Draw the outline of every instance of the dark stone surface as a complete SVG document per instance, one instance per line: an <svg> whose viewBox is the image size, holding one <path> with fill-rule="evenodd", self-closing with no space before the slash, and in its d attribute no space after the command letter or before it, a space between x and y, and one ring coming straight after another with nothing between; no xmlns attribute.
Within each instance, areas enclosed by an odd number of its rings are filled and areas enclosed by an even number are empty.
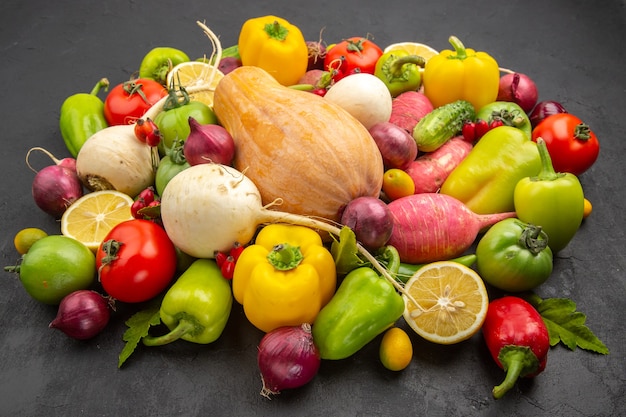
<svg viewBox="0 0 626 417"><path fill-rule="evenodd" d="M59 157L68 156L58 129L59 108L66 96L89 89L104 75L115 85L129 78L146 52L156 46L175 46L198 58L211 50L207 39L194 22L203 20L220 36L225 47L235 43L242 23L248 18L269 14L281 16L300 26L307 39L318 39L321 28L328 44L352 36L369 34L381 45L410 40L426 43L438 49L449 48L447 38L454 33L469 47L490 52L502 66L530 75L539 86L540 98L561 101L569 111L583 118L596 132L602 145L599 160L580 180L595 209L568 248L559 253L552 278L536 291L543 297L568 297L588 316L587 324L612 352L607 356L556 346L550 352L547 370L535 379L522 381L500 401L492 400L490 390L504 375L490 358L480 335L455 346L432 345L411 334L415 350L412 366L400 373L387 372L378 361L378 339L353 357L339 362L324 362L315 381L300 389L287 391L270 402L259 395L261 384L256 363L256 346L262 335L247 322L240 307L236 305L224 334L216 343L204 346L183 342L160 348L140 348L121 370L116 367L126 320L135 310L135 306L121 306L107 329L95 339L81 343L47 327L57 310L30 299L15 276L4 272L0 294L0 415L99 416L249 415L254 416L394 416L417 415L442 416L616 416L624 413L625 338L623 319L626 303L624 236L624 143L623 113L625 107L624 44L626 40L626 15L623 1L588 2L584 1L470 2L454 0L435 2L384 1L317 2L287 1L194 2L62 1L57 2L4 0L0 6L2 148L2 170L0 223L2 263L14 265L18 257L11 243L16 232L25 227L40 227L51 233L59 233L59 224L34 206L30 189L33 174L23 162L28 148L41 145ZM33 162L40 168L48 163L43 159Z"/></svg>

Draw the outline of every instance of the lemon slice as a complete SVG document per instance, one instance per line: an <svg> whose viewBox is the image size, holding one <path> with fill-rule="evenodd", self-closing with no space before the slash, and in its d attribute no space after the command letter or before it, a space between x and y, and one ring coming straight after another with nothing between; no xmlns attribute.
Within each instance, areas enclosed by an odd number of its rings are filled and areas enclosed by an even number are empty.
<svg viewBox="0 0 626 417"><path fill-rule="evenodd" d="M423 57L426 62L432 57L438 54L439 52L433 48L427 45L421 43L411 42L402 42L400 43L395 43L388 46L384 49L385 53L398 50L403 50L407 52L412 55L417 55Z"/></svg>
<svg viewBox="0 0 626 417"><path fill-rule="evenodd" d="M200 61L191 61L178 64L167 74L167 85L170 86L173 80L176 85L180 84L188 90L192 87L205 85L209 88L195 93L190 93L190 100L203 102L212 108L213 102L214 90L220 80L223 78L224 74L214 66L208 63Z"/></svg>
<svg viewBox="0 0 626 417"><path fill-rule="evenodd" d="M121 192L113 190L105 190L88 193L84 195L69 206L61 217L61 234L73 238L83 243L90 249L95 252L110 230L121 222L133 219L130 209L134 201L131 197Z"/></svg>
<svg viewBox="0 0 626 417"><path fill-rule="evenodd" d="M458 263L450 261L440 261L431 263L419 269L408 281L405 286L405 290L419 305L418 307L404 294L405 306L404 319L417 334L429 341L440 344L454 344L470 338L480 330L485 319L489 302L486 288L482 279L473 269Z"/></svg>

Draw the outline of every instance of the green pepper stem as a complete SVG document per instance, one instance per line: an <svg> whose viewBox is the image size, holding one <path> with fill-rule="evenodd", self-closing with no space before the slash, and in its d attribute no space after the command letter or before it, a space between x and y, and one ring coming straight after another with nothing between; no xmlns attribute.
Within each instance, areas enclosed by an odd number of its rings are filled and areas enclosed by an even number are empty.
<svg viewBox="0 0 626 417"><path fill-rule="evenodd" d="M274 246L272 250L267 257L268 262L277 270L284 271L295 269L303 261L304 257L300 249L300 247L294 246L288 243L283 243Z"/></svg>
<svg viewBox="0 0 626 417"><path fill-rule="evenodd" d="M456 54L453 58L459 59L463 60L467 58L467 54L466 49L463 43L455 36L450 36L449 39L450 44L452 45L455 50Z"/></svg>
<svg viewBox="0 0 626 417"><path fill-rule="evenodd" d="M152 336L146 336L142 338L143 344L147 346L161 346L175 341L179 339L186 334L189 333L195 329L195 325L191 322L182 318L178 323L177 326L168 333L161 336L154 337Z"/></svg>
<svg viewBox="0 0 626 417"><path fill-rule="evenodd" d="M530 375L537 371L539 364L539 360L528 346L507 345L502 348L498 356L498 358L506 374L504 381L499 385L495 386L492 391L493 397L499 399L514 386L519 377Z"/></svg>
<svg viewBox="0 0 626 417"><path fill-rule="evenodd" d="M406 64L413 64L422 68L424 67L426 62L424 58L420 56L416 55L405 55L397 58L393 58L389 67L389 71L393 77L397 77L401 76L403 71L402 67Z"/></svg>
<svg viewBox="0 0 626 417"><path fill-rule="evenodd" d="M541 169L538 175L532 178L533 181L551 181L556 180L564 176L564 173L558 173L554 170L550 155L548 151L547 146L543 138L539 137L536 141L541 160Z"/></svg>
<svg viewBox="0 0 626 417"><path fill-rule="evenodd" d="M90 95L97 95L101 89L102 88L104 88L106 92L107 91L109 86L109 80L106 78L101 78L96 84L92 90L91 89Z"/></svg>

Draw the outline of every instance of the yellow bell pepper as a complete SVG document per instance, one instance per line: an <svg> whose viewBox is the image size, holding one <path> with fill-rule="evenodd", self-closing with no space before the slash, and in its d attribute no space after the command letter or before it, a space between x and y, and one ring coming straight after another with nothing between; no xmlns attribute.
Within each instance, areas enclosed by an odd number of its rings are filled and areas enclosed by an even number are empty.
<svg viewBox="0 0 626 417"><path fill-rule="evenodd" d="M233 294L237 302L243 305L245 315L254 326L263 331L267 332L282 326L293 326L305 323L313 323L322 307L328 303L334 294L337 284L335 263L332 254L324 247L320 235L308 227L280 224L266 225L259 233L253 245L246 247L237 260L232 281Z"/></svg>
<svg viewBox="0 0 626 417"><path fill-rule="evenodd" d="M465 48L463 44L458 38L452 36L448 39L455 50L443 50L437 55L429 59L424 68L423 77L424 94L428 97L435 108L462 99L472 103L476 111L497 99L500 76L499 67L495 59L485 52L477 52L473 49Z"/></svg>
<svg viewBox="0 0 626 417"><path fill-rule="evenodd" d="M308 65L308 48L305 40L299 28L284 19L271 15L248 19L243 25L239 36L238 47L242 65L248 65L260 67L269 73L281 84L286 86L295 85L305 73Z"/></svg>

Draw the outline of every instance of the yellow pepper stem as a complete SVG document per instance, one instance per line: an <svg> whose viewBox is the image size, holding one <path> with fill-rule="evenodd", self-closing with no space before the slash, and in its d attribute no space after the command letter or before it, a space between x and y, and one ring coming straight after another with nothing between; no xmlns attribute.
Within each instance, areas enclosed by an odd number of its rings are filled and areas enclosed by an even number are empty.
<svg viewBox="0 0 626 417"><path fill-rule="evenodd" d="M275 269L283 271L294 269L303 261L304 257L299 247L291 245L288 243L283 243L274 246L271 252L267 256L268 261Z"/></svg>
<svg viewBox="0 0 626 417"><path fill-rule="evenodd" d="M265 25L264 30L270 38L280 41L284 41L289 33L289 30L278 22L276 19L273 23L269 23Z"/></svg>
<svg viewBox="0 0 626 417"><path fill-rule="evenodd" d="M450 58L458 59L463 60L467 58L467 55L465 47L461 40L459 39L455 36L450 36L449 41L450 43L453 47L455 49L456 55L451 55Z"/></svg>

